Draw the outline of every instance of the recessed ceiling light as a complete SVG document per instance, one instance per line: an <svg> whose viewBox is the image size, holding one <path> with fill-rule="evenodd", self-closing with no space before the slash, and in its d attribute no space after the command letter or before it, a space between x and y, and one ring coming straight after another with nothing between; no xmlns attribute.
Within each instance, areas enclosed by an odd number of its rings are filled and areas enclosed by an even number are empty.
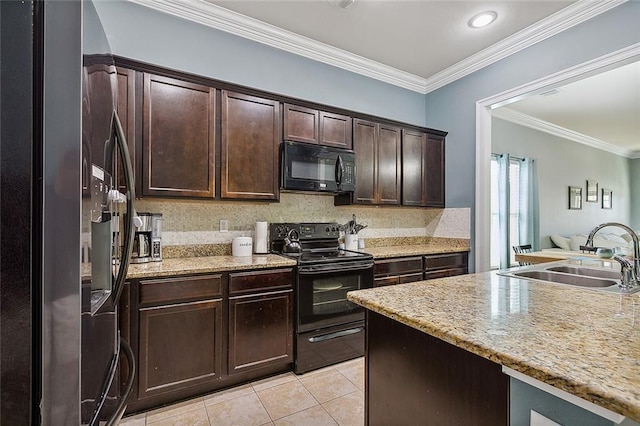
<svg viewBox="0 0 640 426"><path fill-rule="evenodd" d="M495 21L497 17L497 13L494 11L486 11L474 16L474 17L469 20L468 25L473 28L481 28L486 26L490 24Z"/></svg>

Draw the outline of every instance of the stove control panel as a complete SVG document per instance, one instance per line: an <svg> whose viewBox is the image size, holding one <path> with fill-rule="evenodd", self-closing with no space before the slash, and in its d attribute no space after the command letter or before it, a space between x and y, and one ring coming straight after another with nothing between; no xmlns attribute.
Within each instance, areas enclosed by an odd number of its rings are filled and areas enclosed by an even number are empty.
<svg viewBox="0 0 640 426"><path fill-rule="evenodd" d="M272 241L283 240L292 229L297 231L300 240L319 239L338 239L340 234L340 226L336 223L272 223L270 226L270 238Z"/></svg>

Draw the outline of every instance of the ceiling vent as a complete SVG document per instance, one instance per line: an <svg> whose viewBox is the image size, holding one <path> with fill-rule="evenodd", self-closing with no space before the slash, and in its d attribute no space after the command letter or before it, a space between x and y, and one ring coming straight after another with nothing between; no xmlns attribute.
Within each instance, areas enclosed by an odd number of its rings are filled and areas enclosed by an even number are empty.
<svg viewBox="0 0 640 426"><path fill-rule="evenodd" d="M334 6L341 7L339 8L345 9L355 2L355 0L328 0L328 2Z"/></svg>

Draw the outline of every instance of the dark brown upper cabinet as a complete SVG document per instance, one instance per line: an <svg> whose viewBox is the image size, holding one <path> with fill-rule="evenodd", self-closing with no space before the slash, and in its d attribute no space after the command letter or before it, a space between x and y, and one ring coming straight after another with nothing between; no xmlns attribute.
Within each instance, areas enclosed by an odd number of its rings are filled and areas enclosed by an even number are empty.
<svg viewBox="0 0 640 426"><path fill-rule="evenodd" d="M400 204L400 179L401 133L399 128L363 120L354 119L353 146L356 156L356 189L353 199L355 204L379 204L396 205Z"/></svg>
<svg viewBox="0 0 640 426"><path fill-rule="evenodd" d="M136 81L136 74L133 70L122 68L117 68L117 88L118 92L117 107L117 113L121 123L127 141L129 154L134 175L136 177L136 118L135 111L136 93L135 89ZM118 155L118 186L120 191L125 191L124 176L122 169L122 165L120 157ZM137 186L136 191L139 192L141 186Z"/></svg>
<svg viewBox="0 0 640 426"><path fill-rule="evenodd" d="M444 147L445 138L437 135L427 134L426 149L426 175L427 197L427 206L445 208L445 145Z"/></svg>
<svg viewBox="0 0 640 426"><path fill-rule="evenodd" d="M402 134L402 205L409 206L427 206L425 173L426 159L425 160L427 136L425 132L403 129Z"/></svg>
<svg viewBox="0 0 640 426"><path fill-rule="evenodd" d="M284 140L312 143L317 144L319 136L319 111L312 109L290 104L285 104L283 109L284 113L283 121L284 133Z"/></svg>
<svg viewBox="0 0 640 426"><path fill-rule="evenodd" d="M279 200L279 152L280 134L280 105L278 101L222 90L221 168L221 198L241 199Z"/></svg>
<svg viewBox="0 0 640 426"><path fill-rule="evenodd" d="M420 131L404 129L402 133L402 205L411 206L445 207L444 188L444 137L430 134Z"/></svg>
<svg viewBox="0 0 640 426"><path fill-rule="evenodd" d="M144 74L143 124L143 158L142 195L197 197L213 198L215 189L215 88L151 74Z"/></svg>
<svg viewBox="0 0 640 426"><path fill-rule="evenodd" d="M324 145L332 146L349 149L352 149L352 118L348 116L320 111L319 116L320 124L319 129L319 144Z"/></svg>
<svg viewBox="0 0 640 426"><path fill-rule="evenodd" d="M352 140L352 121L351 117L299 106L291 104L285 104L283 110L283 116L284 140L288 140L352 149L353 145Z"/></svg>
<svg viewBox="0 0 640 426"><path fill-rule="evenodd" d="M111 133L111 117L113 110L113 103L112 82L114 78L115 68L99 61L93 64L85 63L82 90L82 160L82 193L86 196L90 196L90 189L92 173L92 164L105 168L105 156L106 142L109 138ZM113 170L107 170L111 175Z"/></svg>

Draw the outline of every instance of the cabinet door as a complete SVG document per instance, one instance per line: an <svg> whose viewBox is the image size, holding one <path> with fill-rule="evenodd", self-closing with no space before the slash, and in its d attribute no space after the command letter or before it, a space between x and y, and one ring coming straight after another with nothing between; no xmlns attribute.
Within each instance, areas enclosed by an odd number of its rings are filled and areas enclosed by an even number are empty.
<svg viewBox="0 0 640 426"><path fill-rule="evenodd" d="M114 67L100 63L88 64L84 67L82 110L82 191L84 196L89 196L93 163L105 169L105 145L111 134L111 122L113 94L111 85L116 71ZM110 174L114 172L107 170Z"/></svg>
<svg viewBox="0 0 640 426"><path fill-rule="evenodd" d="M426 196L427 206L432 207L445 207L445 156L444 137L427 134L426 143L426 151L425 155L426 159L425 171L426 177Z"/></svg>
<svg viewBox="0 0 640 426"><path fill-rule="evenodd" d="M123 68L117 68L117 86L118 90L117 111L127 141L130 158L135 178L136 172L136 138L135 105L136 98L135 93L136 75L135 71ZM126 188L124 184L124 175L122 171L122 163L118 155L118 184L120 191L124 192Z"/></svg>
<svg viewBox="0 0 640 426"><path fill-rule="evenodd" d="M139 309L139 375L138 398L144 398L221 378L222 364L222 299L211 300Z"/></svg>
<svg viewBox="0 0 640 426"><path fill-rule="evenodd" d="M221 183L221 198L279 200L279 144L280 140L279 121L279 102L247 95L223 91L222 96Z"/></svg>
<svg viewBox="0 0 640 426"><path fill-rule="evenodd" d="M425 173L425 155L426 133L404 129L402 133L402 205L409 206L426 206L427 202L426 196Z"/></svg>
<svg viewBox="0 0 640 426"><path fill-rule="evenodd" d="M229 348L228 371L229 375L275 365L293 362L293 289L282 291L235 297L229 297Z"/></svg>
<svg viewBox="0 0 640 426"><path fill-rule="evenodd" d="M353 147L356 154L356 189L354 193L354 202L357 204L375 204L377 201L376 197L377 179L377 152L378 124L372 122L356 119L354 122L354 128Z"/></svg>
<svg viewBox="0 0 640 426"><path fill-rule="evenodd" d="M348 116L320 111L319 114L319 143L322 145L334 146L342 148L352 149L353 145L352 140L352 118Z"/></svg>
<svg viewBox="0 0 640 426"><path fill-rule="evenodd" d="M144 144L143 163L143 195L202 197L210 198L214 196L215 109L215 89L208 87L174 79L148 74L144 74L143 135Z"/></svg>
<svg viewBox="0 0 640 426"><path fill-rule="evenodd" d="M399 128L380 124L379 128L377 164L377 204L396 205L400 204L401 175L400 171L401 167L401 133Z"/></svg>
<svg viewBox="0 0 640 426"><path fill-rule="evenodd" d="M307 108L289 104L285 104L283 111L284 140L288 140L311 143L317 144L319 135L319 111L314 109Z"/></svg>

